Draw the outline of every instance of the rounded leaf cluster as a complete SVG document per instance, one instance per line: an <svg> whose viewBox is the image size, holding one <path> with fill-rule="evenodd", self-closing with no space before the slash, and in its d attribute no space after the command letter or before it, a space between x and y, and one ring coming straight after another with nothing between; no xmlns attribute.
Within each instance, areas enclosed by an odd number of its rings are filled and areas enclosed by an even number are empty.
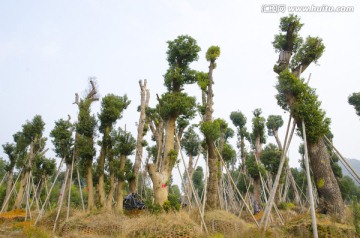
<svg viewBox="0 0 360 238"><path fill-rule="evenodd" d="M209 121L203 122L201 123L200 128L201 131L207 139L214 140L218 139L220 137L221 133L224 129L224 121L220 119L217 119L213 121Z"/></svg>
<svg viewBox="0 0 360 238"><path fill-rule="evenodd" d="M349 104L353 106L354 106L357 115L360 116L360 92L356 93L353 93L353 94L349 96L348 101Z"/></svg>
<svg viewBox="0 0 360 238"><path fill-rule="evenodd" d="M194 115L196 102L195 98L189 96L185 93L167 93L163 94L160 100L160 112L161 116L163 119L167 119L171 117L175 118L181 115L183 115L187 117L190 117Z"/></svg>
<svg viewBox="0 0 360 238"><path fill-rule="evenodd" d="M196 40L190 36L186 35L181 35L172 41L168 41L167 60L168 61L170 66L174 66L175 65L179 67L184 67L188 66L191 62L198 60L198 53L201 49L197 44Z"/></svg>
<svg viewBox="0 0 360 238"><path fill-rule="evenodd" d="M213 46L209 47L209 48L206 53L206 60L211 62L215 62L215 61L220 55L220 47L218 46Z"/></svg>
<svg viewBox="0 0 360 238"><path fill-rule="evenodd" d="M282 115L269 115L267 120L266 125L268 130L268 134L271 136L273 136L273 131L278 131L279 128L282 127L284 122L281 116Z"/></svg>
<svg viewBox="0 0 360 238"><path fill-rule="evenodd" d="M99 128L101 132L105 132L104 131L106 127L111 127L116 120L121 118L121 114L123 110L127 108L127 107L130 103L130 102L125 94L123 97L112 94L109 94L102 99L102 103L101 104L102 106L101 111L99 115L100 124L100 128Z"/></svg>

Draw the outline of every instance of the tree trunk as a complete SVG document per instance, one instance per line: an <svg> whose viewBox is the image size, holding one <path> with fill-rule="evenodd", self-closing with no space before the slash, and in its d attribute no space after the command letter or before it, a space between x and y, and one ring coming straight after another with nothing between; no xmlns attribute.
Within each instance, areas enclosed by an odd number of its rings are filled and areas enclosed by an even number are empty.
<svg viewBox="0 0 360 238"><path fill-rule="evenodd" d="M115 178L113 165L113 161L111 160L109 163L110 177L110 181L109 179L110 184L110 188L107 199L106 205L108 210L111 210L112 206L113 199L114 195L115 185Z"/></svg>
<svg viewBox="0 0 360 238"><path fill-rule="evenodd" d="M156 203L162 206L167 199L168 199L168 181L170 176L169 175L167 171L157 172L155 169L155 165L153 164L148 164L148 171L153 184L153 187L155 202Z"/></svg>
<svg viewBox="0 0 360 238"><path fill-rule="evenodd" d="M253 179L253 186L254 192L253 190L254 199L253 203L254 209L254 214L256 214L260 212L261 208L261 197L260 199L261 192L260 177L257 177Z"/></svg>
<svg viewBox="0 0 360 238"><path fill-rule="evenodd" d="M45 182L46 175L44 173L41 177L38 187L37 186L36 197L38 199L40 199L41 194L44 182Z"/></svg>
<svg viewBox="0 0 360 238"><path fill-rule="evenodd" d="M192 196L191 184L189 183L192 183L192 176L194 168L193 167L193 157L190 153L189 157L188 172L190 176L190 178L188 178L187 185L185 189L186 189L189 200L189 204L191 204Z"/></svg>
<svg viewBox="0 0 360 238"><path fill-rule="evenodd" d="M25 165L24 172L24 174L22 178L20 183L20 187L14 204L14 209L20 209L22 204L23 196L28 179L29 178L32 165L32 161L34 157L34 142L31 142L30 147L29 158L28 165Z"/></svg>
<svg viewBox="0 0 360 238"><path fill-rule="evenodd" d="M104 132L101 149L100 154L99 161L97 169L98 170L97 172L99 176L98 181L98 185L97 187L99 195L100 201L100 205L105 208L106 204L105 188L104 183L104 172L106 153L106 139L108 136L110 129L111 128L106 127Z"/></svg>
<svg viewBox="0 0 360 238"><path fill-rule="evenodd" d="M176 161L176 158L174 158L169 154L175 149L174 142L175 130L176 118L172 117L167 120L167 121L165 129L165 143L163 156L164 158L164 168L161 169L161 171L166 170L167 173L171 174L172 169Z"/></svg>
<svg viewBox="0 0 360 238"><path fill-rule="evenodd" d="M142 144L144 133L144 127L146 118L146 114L145 113L148 106L150 97L150 93L148 89L146 89L147 82L146 78L143 85L140 79L140 81L139 81L141 92L141 96L140 115L138 127L137 141L136 150L136 155L133 170L134 177L129 182L130 193L135 193L137 192L138 182L138 175L141 164L143 152L143 148Z"/></svg>
<svg viewBox="0 0 360 238"><path fill-rule="evenodd" d="M86 178L87 185L88 199L88 211L90 211L95 208L94 199L93 183L92 172L92 163L88 163L86 170L87 171Z"/></svg>
<svg viewBox="0 0 360 238"><path fill-rule="evenodd" d="M218 183L218 159L215 152L215 146L213 141L206 138L208 150L208 160L209 174L207 190L206 209L208 210L215 209L217 208L219 204L218 195L218 188L219 190Z"/></svg>
<svg viewBox="0 0 360 238"><path fill-rule="evenodd" d="M7 182L6 193L3 204L2 210L5 212L7 211L9 202L7 202L6 201L10 200L7 198L12 195L10 193L13 186L13 175L14 177L13 169L11 169L8 174ZM5 201L6 203L5 205Z"/></svg>
<svg viewBox="0 0 360 238"><path fill-rule="evenodd" d="M126 157L125 155L121 155L120 158L120 162L119 173L117 191L117 209L121 214L123 211L123 185L125 180L124 175L125 177L125 171Z"/></svg>
<svg viewBox="0 0 360 238"><path fill-rule="evenodd" d="M318 142L313 144L309 143L308 144L310 159L310 165L313 172L314 179L318 193L319 197L319 204L318 209L321 213L326 214L330 213L333 214L337 214L342 220L344 213L344 204L338 184L331 167L330 162L329 154L323 139L319 139Z"/></svg>

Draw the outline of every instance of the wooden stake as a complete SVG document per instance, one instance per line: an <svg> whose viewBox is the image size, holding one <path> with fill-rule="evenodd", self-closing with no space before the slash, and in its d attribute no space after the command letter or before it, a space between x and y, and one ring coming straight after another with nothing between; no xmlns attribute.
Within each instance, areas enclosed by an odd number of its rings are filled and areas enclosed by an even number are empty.
<svg viewBox="0 0 360 238"><path fill-rule="evenodd" d="M70 207L71 190L72 184L72 179L73 171L75 154L73 153L72 163L71 167L71 171L69 176L70 176L69 188L68 197L67 212L66 221L67 221L69 217Z"/></svg>
<svg viewBox="0 0 360 238"><path fill-rule="evenodd" d="M60 213L62 206L64 195L64 194L66 187L67 181L69 174L69 172L70 168L68 168L66 172L65 179L64 183L63 184L62 189L60 191L60 195L59 200L60 200L59 202L57 215L55 220L53 228L53 232L55 233L57 223Z"/></svg>
<svg viewBox="0 0 360 238"><path fill-rule="evenodd" d="M313 193L313 189L311 181L309 163L308 152L307 147L307 143L305 125L304 120L302 120L302 129L304 142L305 152L305 156L304 160L306 172L308 188L309 192L310 201L310 205L312 220L313 236L314 238L318 238L318 234L316 220L315 207Z"/></svg>
<svg viewBox="0 0 360 238"><path fill-rule="evenodd" d="M14 184L13 185L11 190L8 196L3 204L2 208L0 212L0 214L2 213L5 207L5 206L9 201L12 193L16 186L16 184L18 180L21 175L23 168L21 168L19 172L18 176Z"/></svg>
<svg viewBox="0 0 360 238"><path fill-rule="evenodd" d="M84 201L83 196L81 184L79 170L77 165L77 175L79 187L79 190L82 203L82 208L84 212L85 210Z"/></svg>

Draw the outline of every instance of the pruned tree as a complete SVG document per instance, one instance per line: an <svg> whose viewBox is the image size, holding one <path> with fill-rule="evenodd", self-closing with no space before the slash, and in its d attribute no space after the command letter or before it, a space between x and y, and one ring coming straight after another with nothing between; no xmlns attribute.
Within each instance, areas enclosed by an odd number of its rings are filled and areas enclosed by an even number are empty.
<svg viewBox="0 0 360 238"><path fill-rule="evenodd" d="M9 198L11 190L13 185L14 175L14 168L16 164L17 155L16 152L16 145L12 143L7 143L3 145L2 145L4 153L8 156L8 161L6 164L5 169L8 174L7 177L7 183L4 201L2 205L2 211L7 211L9 203L7 201Z"/></svg>
<svg viewBox="0 0 360 238"><path fill-rule="evenodd" d="M307 145L309 149L310 163L318 193L320 202L318 209L321 213L337 213L341 219L344 209L344 204L341 195L340 190L331 167L329 154L323 137L329 133L330 119L325 117L325 112L320 108L321 102L319 101L314 89L311 88L299 77L310 64L317 61L323 54L325 47L321 38L308 36L305 43L299 35L299 32L303 24L300 23L300 18L295 15L291 15L280 19L280 33L276 35L273 44L276 51L285 52L291 52L290 57L280 60L274 67L274 71L279 74L276 88L279 92L276 96L279 106L285 110L290 112L296 123L298 128L299 135L303 136L302 131L302 122L304 122L306 129Z"/></svg>
<svg viewBox="0 0 360 238"><path fill-rule="evenodd" d="M117 131L113 131L111 136L114 143L113 146L113 150L114 156L118 158L119 166L116 170L117 170L118 180L117 188L116 207L119 212L123 212L123 194L124 184L126 180L133 181L134 177L133 171L126 173L126 167L127 157L133 154L135 150L136 146L136 142L135 138L130 134L132 133L124 131L120 127Z"/></svg>
<svg viewBox="0 0 360 238"><path fill-rule="evenodd" d="M47 178L52 176L55 174L56 168L56 163L55 159L46 158L44 155L41 155L36 157L34 165L34 169L33 173L34 177L34 183L37 184L36 189L36 198L39 199L41 194L43 190L44 184Z"/></svg>
<svg viewBox="0 0 360 238"><path fill-rule="evenodd" d="M230 113L230 118L233 124L237 129L238 143L238 148L240 148L241 159L242 165L245 165L246 155L245 143L245 139L249 137L249 133L247 131L246 125L247 119L241 111L234 111Z"/></svg>
<svg viewBox="0 0 360 238"><path fill-rule="evenodd" d="M23 167L19 190L16 197L14 205L14 209L20 209L22 205L23 197L25 189L28 184L28 181L31 171L36 154L37 155L44 151L46 140L47 139L43 137L43 133L45 124L40 116L36 115L31 121L27 121L22 127L22 131L15 134L14 139L17 145L17 149L21 155L21 160L17 161Z"/></svg>
<svg viewBox="0 0 360 238"><path fill-rule="evenodd" d="M94 198L93 173L93 159L96 154L96 151L94 147L94 141L95 131L97 124L95 116L91 114L91 107L92 103L99 100L99 98L95 84L91 79L90 81L90 88L87 94L83 99L79 99L78 94L76 94L75 102L78 106L79 110L78 117L78 121L76 125L75 147L75 151L76 155L79 159L79 163L81 167L86 173L86 181L88 196L88 210L92 210L95 206Z"/></svg>
<svg viewBox="0 0 360 238"><path fill-rule="evenodd" d="M137 192L138 186L138 175L141 164L143 152L143 145L144 143L143 138L147 131L146 124L146 110L148 107L150 96L150 92L148 88L147 90L147 80L145 79L143 83L140 79L139 83L141 92L141 94L140 115L137 132L136 153L136 155L133 170L134 177L129 182L130 191L133 193Z"/></svg>
<svg viewBox="0 0 360 238"><path fill-rule="evenodd" d="M200 110L203 115L203 121L200 128L203 134L204 134L207 150L209 173L209 177L207 189L206 209L215 209L219 206L218 193L218 185L219 181L218 174L219 169L218 162L219 160L216 151L215 144L215 140L220 137L220 126L219 122L213 121L213 96L214 98L213 87L214 82L213 77L213 71L216 67L216 61L220 55L220 47L216 46L210 46L206 53L206 60L210 62L208 74L202 73L198 73L197 78L198 84L202 91L202 105Z"/></svg>
<svg viewBox="0 0 360 238"><path fill-rule="evenodd" d="M278 147L278 149L282 152L283 148L282 144L278 135L278 131L280 127L282 127L284 122L283 121L282 117L279 115L269 115L266 124L269 137L270 136L274 136L276 140ZM295 181L288 163L285 164L286 169L286 173L290 181L290 184L293 190L295 198L295 204L299 205L300 203L300 196Z"/></svg>
<svg viewBox="0 0 360 238"><path fill-rule="evenodd" d="M147 166L150 177L153 183L155 202L161 205L168 199L168 182L177 158L177 152L175 146L175 140L176 122L179 117L187 118L188 119L193 117L195 112L195 98L189 96L183 92L185 84L193 84L196 80L194 71L190 68L190 64L194 61L198 59L198 54L200 48L192 37L185 35L181 35L172 41L168 41L167 59L169 68L164 76L164 83L167 88L167 92L162 95L158 99L159 103L156 111L162 122L155 122L158 127L151 130L156 130L154 136L157 142L157 148L158 152L155 164L148 164Z"/></svg>
<svg viewBox="0 0 360 238"><path fill-rule="evenodd" d="M262 110L258 108L253 111L252 128L252 132L250 136L251 138L252 145L254 149L254 159L256 160L251 163L246 163L246 167L251 176L253 179L254 192L253 190L254 198L253 202L254 206L254 214L257 214L261 209L261 197L260 199L261 191L261 180L260 175L261 171L260 171L259 167L261 167L260 162L260 158L262 150L262 144L266 144L265 131L265 118L261 116ZM253 167L254 172L250 173L250 168L249 166ZM258 171L256 174L256 169ZM255 165L256 162L256 167Z"/></svg>
<svg viewBox="0 0 360 238"><path fill-rule="evenodd" d="M348 97L348 103L353 106L354 106L357 115L360 116L360 92L356 93L354 93Z"/></svg>
<svg viewBox="0 0 360 238"><path fill-rule="evenodd" d="M97 188L99 193L100 205L105 208L111 209L111 207L113 196L111 196L113 193L115 188L114 179L114 169L112 165L112 156L110 156L110 152L112 144L110 133L116 121L122 117L122 112L127 108L130 103L126 95L122 97L110 94L102 98L101 111L99 115L98 115L100 123L99 131L103 134L101 145L100 155L97 168L98 182ZM105 189L104 182L104 178L105 160L107 157L109 161L110 179L110 196L106 199Z"/></svg>

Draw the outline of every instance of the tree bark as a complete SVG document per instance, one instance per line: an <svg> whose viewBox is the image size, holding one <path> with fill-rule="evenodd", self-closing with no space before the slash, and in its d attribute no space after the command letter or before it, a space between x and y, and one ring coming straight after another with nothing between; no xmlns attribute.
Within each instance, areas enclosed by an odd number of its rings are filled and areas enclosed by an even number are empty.
<svg viewBox="0 0 360 238"><path fill-rule="evenodd" d="M25 168L23 176L20 183L20 187L14 204L14 209L20 209L22 204L23 196L28 179L29 178L32 165L32 161L34 157L34 142L31 142L30 146L30 150L29 155L28 165L25 165Z"/></svg>
<svg viewBox="0 0 360 238"><path fill-rule="evenodd" d="M10 194L13 184L13 175L14 177L13 169L11 169L8 174L7 182L6 193L4 200L4 204L2 208L2 209L5 213L7 211L9 202L5 202L7 201L9 196L10 196Z"/></svg>
<svg viewBox="0 0 360 238"><path fill-rule="evenodd" d="M100 205L103 207L107 206L106 205L106 200L104 182L104 172L106 153L106 139L109 133L110 129L110 128L106 127L104 133L102 143L99 160L97 171L99 176L98 181L98 185L97 187L99 195L100 201Z"/></svg>
<svg viewBox="0 0 360 238"><path fill-rule="evenodd" d="M141 91L141 96L140 115L138 127L137 141L136 150L136 155L134 164L133 168L134 178L129 181L129 185L130 191L131 193L135 193L137 192L138 184L138 175L141 164L143 152L143 148L142 143L144 134L144 127L146 120L146 109L148 106L150 97L150 93L148 89L146 88L147 84L147 80L145 79L143 85L140 79L139 83Z"/></svg>
<svg viewBox="0 0 360 238"><path fill-rule="evenodd" d="M92 163L88 163L87 167L86 168L87 173L86 176L87 185L88 199L88 211L90 211L94 209L95 208L94 199L93 181L92 172Z"/></svg>
<svg viewBox="0 0 360 238"><path fill-rule="evenodd" d="M257 177L253 179L253 186L254 192L253 190L254 199L253 203L254 209L254 214L257 214L261 209L261 196L260 198L261 192L260 177Z"/></svg>
<svg viewBox="0 0 360 238"><path fill-rule="evenodd" d="M154 164L148 164L148 171L153 184L153 187L155 202L156 203L162 206L164 203L168 198L168 184L169 175L167 171L157 172Z"/></svg>
<svg viewBox="0 0 360 238"><path fill-rule="evenodd" d="M121 214L123 211L123 185L125 180L124 175L125 177L125 171L126 157L125 155L121 155L120 158L120 162L119 173L117 191L117 209Z"/></svg>
<svg viewBox="0 0 360 238"><path fill-rule="evenodd" d="M115 185L115 178L113 165L113 161L112 160L109 162L110 178L109 180L110 184L110 188L107 199L106 205L108 210L111 210L112 206L113 199L114 195Z"/></svg>
<svg viewBox="0 0 360 238"><path fill-rule="evenodd" d="M318 208L321 213L326 214L337 214L340 219L343 219L344 211L344 204L338 184L331 167L330 162L329 154L323 139L319 139L315 144L308 143L310 159L310 165L313 172L314 179L318 193L319 197L319 204Z"/></svg>

